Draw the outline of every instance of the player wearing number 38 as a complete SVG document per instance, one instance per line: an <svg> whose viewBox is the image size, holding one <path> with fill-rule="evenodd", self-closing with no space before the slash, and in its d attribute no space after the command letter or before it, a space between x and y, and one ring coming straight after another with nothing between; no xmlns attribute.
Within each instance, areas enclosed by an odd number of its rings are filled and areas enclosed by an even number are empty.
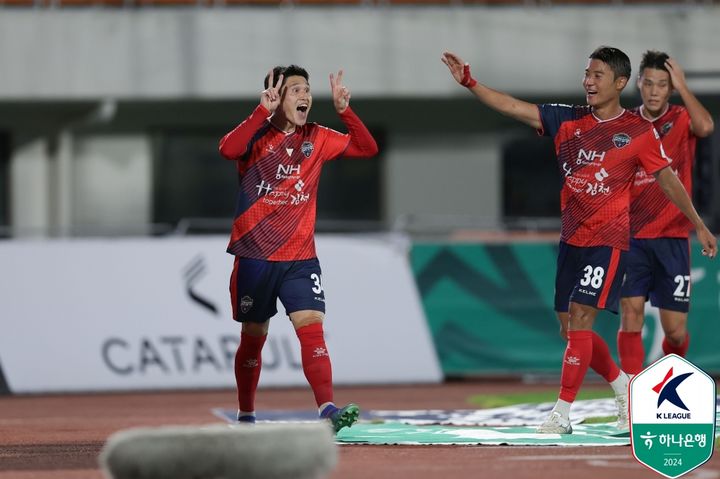
<svg viewBox="0 0 720 479"><path fill-rule="evenodd" d="M620 94L631 77L631 64L626 54L617 48L601 46L590 54L585 67L583 83L587 105L532 104L492 89L475 80L470 73L470 66L453 53L445 52L442 59L456 82L465 87L482 103L533 128L554 140L559 171L563 180L561 195L561 233L555 285L555 308L561 327L561 334L567 341L561 372L561 386L558 401L547 419L538 429L539 433L571 433L570 409L589 367L607 380L615 391L618 410L618 428L628 428L627 378L611 357L606 342L592 330L595 318L601 308L617 313L630 236L630 192L639 166L654 177L664 193L693 224L705 254L714 257L717 252L717 241L698 215L682 184L669 167L672 160L665 155L658 135L651 123L623 108L620 102Z"/></svg>

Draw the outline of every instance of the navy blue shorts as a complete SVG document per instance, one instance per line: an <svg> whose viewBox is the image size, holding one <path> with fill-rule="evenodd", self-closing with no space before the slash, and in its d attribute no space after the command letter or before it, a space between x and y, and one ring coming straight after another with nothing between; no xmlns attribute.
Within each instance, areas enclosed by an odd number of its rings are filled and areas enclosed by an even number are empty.
<svg viewBox="0 0 720 479"><path fill-rule="evenodd" d="M277 298L281 301L288 315L293 312L303 310L311 310L325 312L325 301L320 264L317 258L299 261L286 261L280 262L236 257L230 283L230 289L234 320L240 322L250 322L263 323L277 313Z"/></svg>
<svg viewBox="0 0 720 479"><path fill-rule="evenodd" d="M652 305L658 308L681 312L688 312L690 299L690 263L689 240L682 238L659 238L655 239L631 239L630 250L628 256L625 282L622 288L621 297L643 297L650 300Z"/></svg>
<svg viewBox="0 0 720 479"><path fill-rule="evenodd" d="M555 288L555 312L569 312L569 302L574 302L617 313L622 282L625 269L625 262L626 252L618 249L606 246L588 247L578 247L570 245L564 242L560 242L557 266Z"/></svg>

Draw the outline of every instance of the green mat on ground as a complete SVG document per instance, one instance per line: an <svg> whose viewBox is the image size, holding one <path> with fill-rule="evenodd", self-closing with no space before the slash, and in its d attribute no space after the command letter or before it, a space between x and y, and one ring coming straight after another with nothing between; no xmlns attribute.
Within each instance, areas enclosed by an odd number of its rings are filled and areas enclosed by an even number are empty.
<svg viewBox="0 0 720 479"><path fill-rule="evenodd" d="M630 444L629 433L620 431L612 424L594 424L573 426L573 434L568 435L535 433L535 427L474 427L440 426L418 426L399 423L369 424L359 423L338 433L336 438L337 444L412 445L522 445L529 446L621 446Z"/></svg>

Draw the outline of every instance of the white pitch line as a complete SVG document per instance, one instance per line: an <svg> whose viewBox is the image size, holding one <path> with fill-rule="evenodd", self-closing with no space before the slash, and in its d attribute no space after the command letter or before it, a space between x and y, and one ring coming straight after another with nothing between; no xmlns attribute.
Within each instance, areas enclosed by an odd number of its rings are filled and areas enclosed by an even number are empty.
<svg viewBox="0 0 720 479"><path fill-rule="evenodd" d="M642 468L641 464L635 461L627 463L625 462L614 462L606 460L598 459L600 460L592 459L588 459L586 462L587 465L595 467L601 467L624 468L631 468L633 469L638 468L638 469Z"/></svg>
<svg viewBox="0 0 720 479"><path fill-rule="evenodd" d="M568 460L625 460L625 459L635 461L631 454L625 455L626 454L588 456L587 454L567 454L565 455L542 455L520 456L513 456L505 458L508 460L524 461L553 460L551 461Z"/></svg>
<svg viewBox="0 0 720 479"><path fill-rule="evenodd" d="M720 471L716 470L711 470L703 469L703 466L700 466L700 468L695 470L688 473L687 477L693 479L716 479L720 478Z"/></svg>

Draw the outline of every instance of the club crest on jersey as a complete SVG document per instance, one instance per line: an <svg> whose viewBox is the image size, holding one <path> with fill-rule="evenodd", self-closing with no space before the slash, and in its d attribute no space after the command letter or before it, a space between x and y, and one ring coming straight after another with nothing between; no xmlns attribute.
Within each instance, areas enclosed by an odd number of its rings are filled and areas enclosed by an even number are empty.
<svg viewBox="0 0 720 479"><path fill-rule="evenodd" d="M631 143L631 138L628 134L624 133L618 133L613 136L612 141L616 148L622 148L626 146Z"/></svg>
<svg viewBox="0 0 720 479"><path fill-rule="evenodd" d="M308 141L306 141L302 143L301 147L301 151L306 158L309 158L314 150L314 144Z"/></svg>
<svg viewBox="0 0 720 479"><path fill-rule="evenodd" d="M663 124L661 128L661 131L662 135L666 135L671 129L673 126L673 122L668 122L664 124Z"/></svg>
<svg viewBox="0 0 720 479"><path fill-rule="evenodd" d="M248 296L243 296L241 299L240 304L240 308L243 314L247 313L252 307L253 305L253 298L252 298Z"/></svg>

